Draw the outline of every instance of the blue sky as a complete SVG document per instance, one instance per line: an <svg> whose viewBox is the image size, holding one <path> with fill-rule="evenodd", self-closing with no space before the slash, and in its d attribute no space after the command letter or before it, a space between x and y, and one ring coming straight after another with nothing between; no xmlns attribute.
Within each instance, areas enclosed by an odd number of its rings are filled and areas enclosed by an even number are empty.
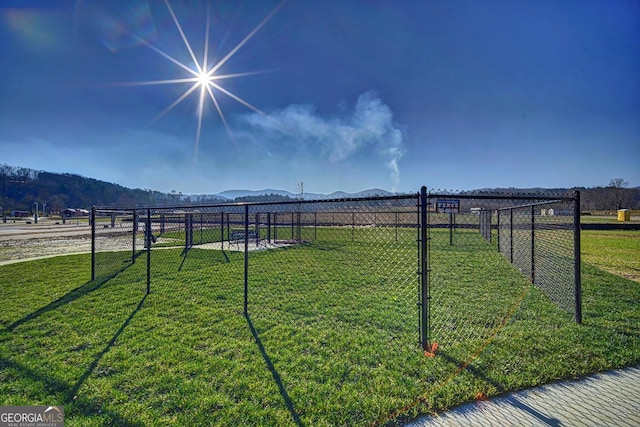
<svg viewBox="0 0 640 427"><path fill-rule="evenodd" d="M623 177L633 186L640 186L640 4L636 1L503 0L469 1L350 1L198 1L10 0L0 6L0 163L58 172L74 173L132 187L191 194L214 193L233 188L255 189L276 188L294 191L300 180L308 192L357 191L372 188L414 193L423 185L436 189L465 190L490 187L561 187L606 185L611 178ZM140 83L193 78L197 68L176 23L177 21L200 67L207 51L207 69L216 68L202 83L209 84L220 113L206 90L200 107L201 85L176 105L172 105L195 83L151 84Z"/></svg>

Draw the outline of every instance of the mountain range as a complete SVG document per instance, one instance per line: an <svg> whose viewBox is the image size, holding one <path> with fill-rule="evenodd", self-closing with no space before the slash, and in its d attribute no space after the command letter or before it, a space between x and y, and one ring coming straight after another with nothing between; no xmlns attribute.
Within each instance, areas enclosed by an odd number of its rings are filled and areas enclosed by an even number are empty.
<svg viewBox="0 0 640 427"><path fill-rule="evenodd" d="M252 190L233 189L235 190L227 190L219 193L208 195L190 195L192 197L218 198L224 200L234 200L238 198L275 195L295 199L299 196L289 191L274 189ZM349 193L341 191L336 191L329 194L315 193L303 193L303 197L306 199L320 200L329 199L354 198L361 197L384 196L394 194L385 190L375 188L353 193Z"/></svg>
<svg viewBox="0 0 640 427"><path fill-rule="evenodd" d="M284 201L298 198L297 194L283 190L268 188L261 190L233 189L214 194L184 194L175 192L165 193L148 189L130 189L123 186L73 174L53 173L0 164L0 215L16 211L24 211L31 212L39 206L42 211L59 212L66 208L80 208L89 209L93 206L101 206L108 207L199 205L233 202L271 202ZM640 209L640 188L618 188L610 186L606 187L580 188L582 210L613 210L623 208ZM551 195L565 194L573 189L511 188L488 188L462 192L458 194L488 194L519 195L528 194ZM394 194L381 189L374 188L354 193L338 191L329 194L313 193L303 193L303 199L315 200L386 196ZM444 192L440 194L456 194L457 192ZM430 192L439 193L437 189Z"/></svg>
<svg viewBox="0 0 640 427"><path fill-rule="evenodd" d="M120 207L135 206L172 206L186 204L211 204L238 201L278 201L296 199L297 195L289 191L274 189L252 190L236 189L224 191L216 194L184 194L176 192L165 193L148 189L132 189L116 184L67 173L54 173L0 164L0 215L17 211L31 212L38 206L51 212L59 212L66 208L78 208L89 209L93 206L116 206ZM338 191L330 194L310 193L303 193L304 199L325 199L352 198L372 196L384 196L392 193L379 189L371 189L354 193Z"/></svg>

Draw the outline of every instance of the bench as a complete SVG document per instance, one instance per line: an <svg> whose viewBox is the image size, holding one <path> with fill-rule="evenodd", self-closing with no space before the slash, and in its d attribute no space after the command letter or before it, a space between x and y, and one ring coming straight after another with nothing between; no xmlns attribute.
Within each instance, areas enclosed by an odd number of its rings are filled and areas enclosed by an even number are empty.
<svg viewBox="0 0 640 427"><path fill-rule="evenodd" d="M229 240L232 241L245 240L245 231L243 230L241 231L233 231L231 232ZM249 230L247 235L248 239L259 239L258 233L254 230Z"/></svg>
<svg viewBox="0 0 640 427"><path fill-rule="evenodd" d="M230 244L234 243L239 246L243 242L245 241L245 230L232 230L229 236L229 240ZM259 245L260 238L258 233L254 230L249 230L246 236L248 240L256 240Z"/></svg>

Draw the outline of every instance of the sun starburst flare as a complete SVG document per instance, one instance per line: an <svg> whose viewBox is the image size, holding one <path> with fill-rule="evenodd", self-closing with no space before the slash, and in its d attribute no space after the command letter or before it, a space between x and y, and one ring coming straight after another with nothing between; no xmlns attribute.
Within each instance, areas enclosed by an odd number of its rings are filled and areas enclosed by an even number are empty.
<svg viewBox="0 0 640 427"><path fill-rule="evenodd" d="M165 85L172 84L185 84L189 85L185 90L176 100L157 115L151 122L155 122L199 89L199 95L197 109L197 123L194 153L194 161L196 161L200 143L205 103L207 98L211 101L231 140L235 143L229 125L220 105L218 97L223 94L246 107L262 115L268 115L237 95L229 91L219 84L220 80L229 79L264 73L265 71L253 71L229 74L217 74L221 67L235 55L278 11L284 5L284 0L277 5L260 23L220 60L213 64L209 64L209 47L210 15L209 4L207 4L206 24L203 55L201 61L195 54L183 30L181 25L168 0L165 0L165 4L188 52L192 62L191 66L179 61L174 57L147 42L144 44L163 57L189 73L190 77L126 83L127 86Z"/></svg>

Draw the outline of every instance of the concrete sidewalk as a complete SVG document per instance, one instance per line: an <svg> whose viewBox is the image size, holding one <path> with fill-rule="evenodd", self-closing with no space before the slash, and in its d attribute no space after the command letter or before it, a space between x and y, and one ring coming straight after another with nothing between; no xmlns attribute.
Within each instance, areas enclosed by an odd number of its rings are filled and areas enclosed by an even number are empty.
<svg viewBox="0 0 640 427"><path fill-rule="evenodd" d="M422 417L407 425L415 427L440 426L626 426L640 426L640 366L591 375L579 380L565 381L514 393L488 400L467 404L435 417Z"/></svg>

